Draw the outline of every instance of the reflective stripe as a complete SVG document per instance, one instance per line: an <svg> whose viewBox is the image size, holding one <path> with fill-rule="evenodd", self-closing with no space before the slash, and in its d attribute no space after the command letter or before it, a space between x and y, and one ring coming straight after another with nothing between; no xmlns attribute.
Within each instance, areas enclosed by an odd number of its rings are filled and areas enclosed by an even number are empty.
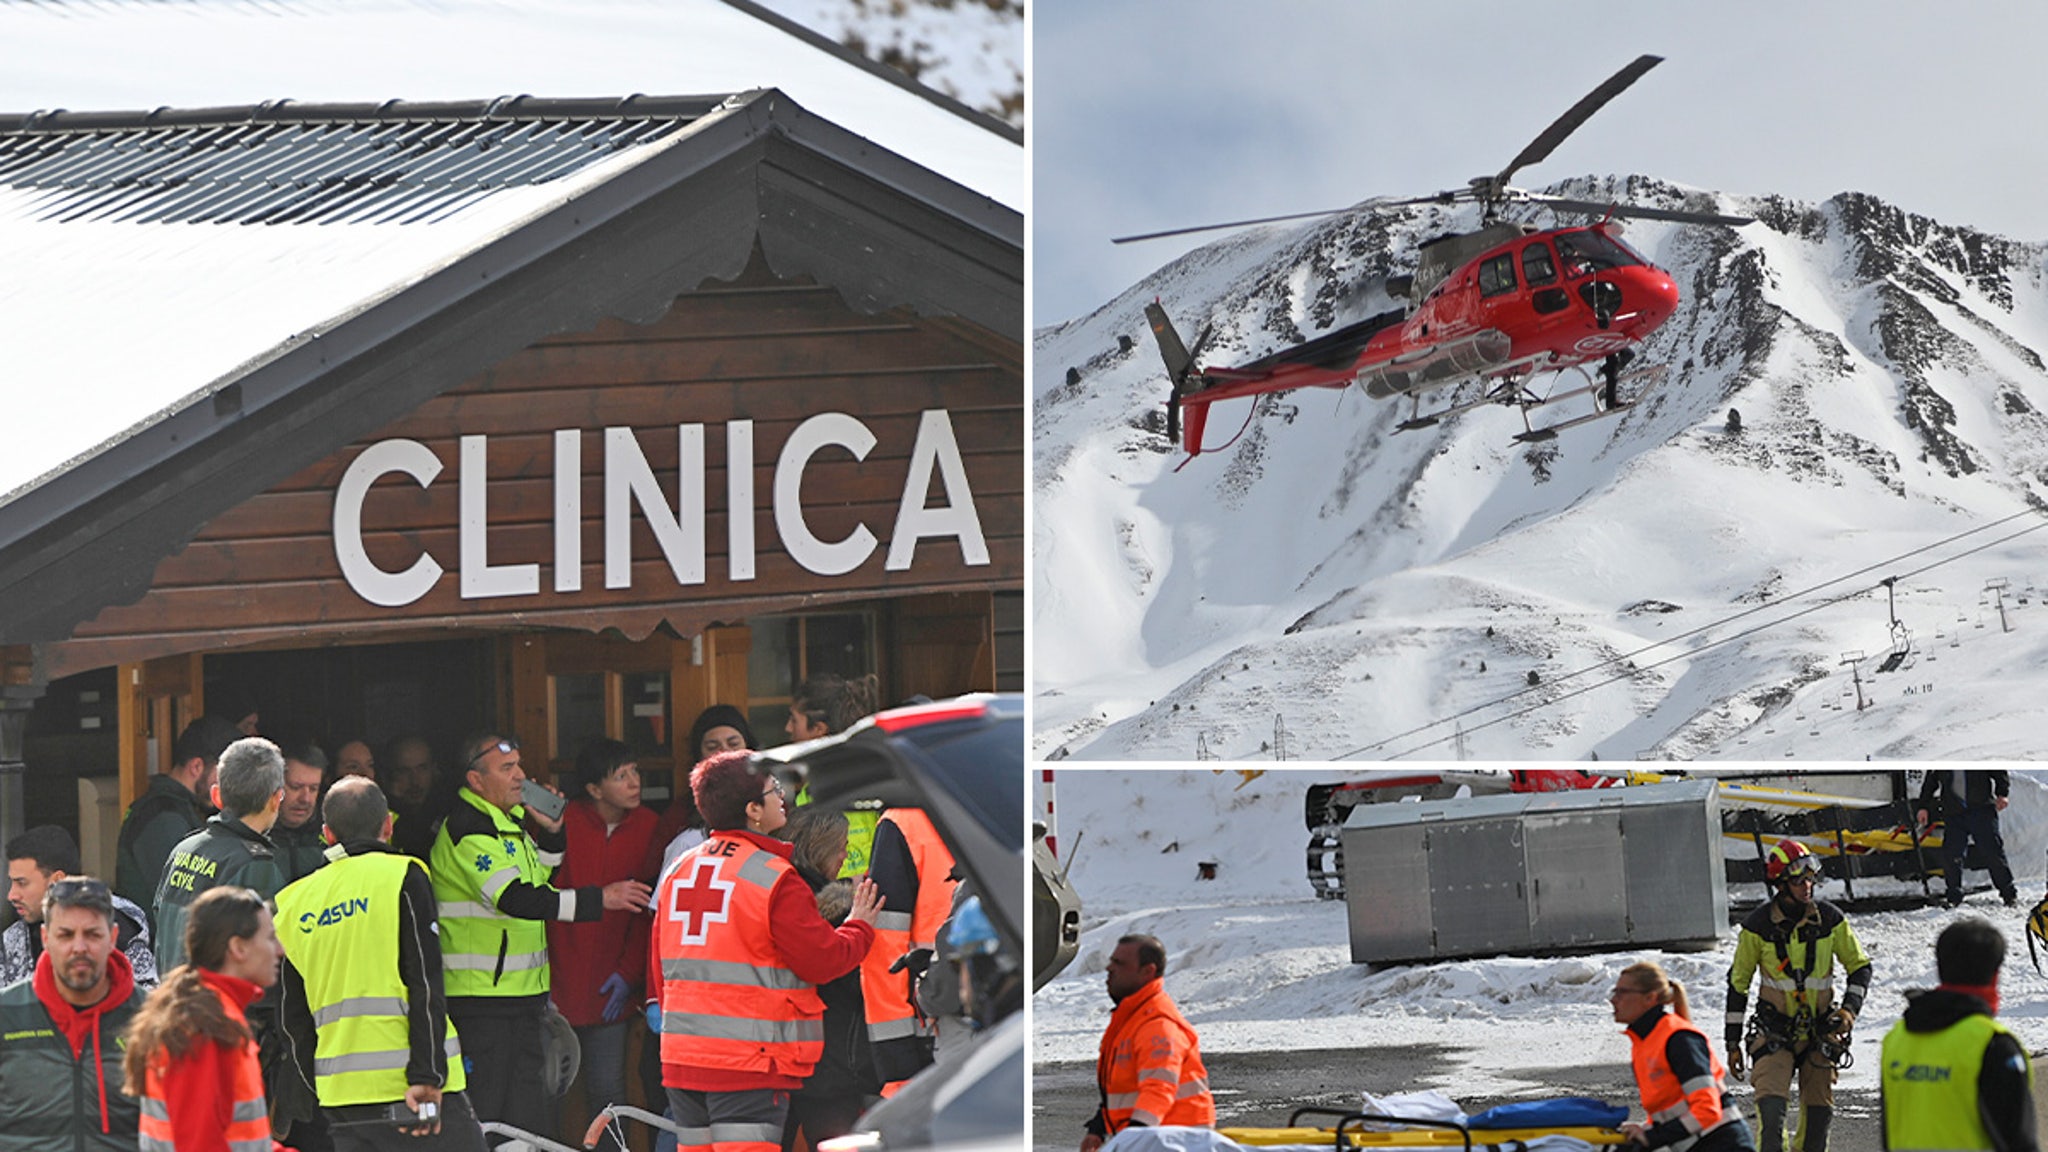
<svg viewBox="0 0 2048 1152"><path fill-rule="evenodd" d="M1163 1068L1150 1068L1140 1072L1138 1078L1141 1082L1148 1080L1159 1080L1171 1083L1177 1082L1178 1076L1174 1070Z"/></svg>
<svg viewBox="0 0 2048 1152"><path fill-rule="evenodd" d="M756 854L743 861L736 874L739 878L763 888L772 888L779 877L779 873L766 857ZM779 1144L780 1138L779 1132L775 1138Z"/></svg>
<svg viewBox="0 0 2048 1152"><path fill-rule="evenodd" d="M444 954L443 961L444 968L472 971L492 972L499 968L496 954L479 954L451 952ZM503 969L507 973L537 969L547 965L548 957L545 951L530 953L508 953L505 958Z"/></svg>
<svg viewBox="0 0 2048 1152"><path fill-rule="evenodd" d="M706 1127L681 1127L676 1132L679 1143L685 1146L702 1145L708 1145L711 1141L710 1129Z"/></svg>
<svg viewBox="0 0 2048 1152"><path fill-rule="evenodd" d="M823 1019L777 1021L665 1012L662 1017L662 1033L664 1037L677 1036L746 1041L767 1044L792 1044L823 1041L824 1033Z"/></svg>
<svg viewBox="0 0 2048 1152"><path fill-rule="evenodd" d="M502 919L509 920L514 918L496 910L493 906L479 903L456 901L446 901L439 904L439 914L444 919L454 917L478 919Z"/></svg>
<svg viewBox="0 0 2048 1152"><path fill-rule="evenodd" d="M157 1139L147 1135L139 1135L138 1140L139 1152L177 1152L174 1144L171 1140Z"/></svg>
<svg viewBox="0 0 2048 1152"><path fill-rule="evenodd" d="M869 1024L869 1036L872 1041L882 1041L914 1037L920 1035L916 1017L906 1017L901 1019L873 1022Z"/></svg>
<svg viewBox="0 0 2048 1152"><path fill-rule="evenodd" d="M140 1100L142 1117L168 1122L167 1104L163 1101L150 1097L145 1096Z"/></svg>
<svg viewBox="0 0 2048 1152"><path fill-rule="evenodd" d="M407 1016L407 1004L402 998L390 997L357 997L340 1000L320 1008L312 1014L317 1027L325 1027L345 1018L372 1017L383 1018Z"/></svg>
<svg viewBox="0 0 2048 1152"><path fill-rule="evenodd" d="M670 957L661 961L663 979L691 980L708 983L754 986L783 990L797 990L814 986L785 969L775 969L734 962Z"/></svg>
<svg viewBox="0 0 2048 1152"><path fill-rule="evenodd" d="M498 896L510 883L519 878L519 870L517 865L501 869L486 876L479 885L479 889L485 900L494 904Z"/></svg>
<svg viewBox="0 0 2048 1152"><path fill-rule="evenodd" d="M1132 1092L1130 1093L1116 1093L1107 1095L1107 1107L1114 1109L1129 1108L1134 1107L1139 1098L1139 1093Z"/></svg>
<svg viewBox="0 0 2048 1152"><path fill-rule="evenodd" d="M1711 1088L1715 1082L1710 1072L1680 1083L1680 1091L1688 1095L1703 1088Z"/></svg>
<svg viewBox="0 0 2048 1152"><path fill-rule="evenodd" d="M1781 978L1764 975L1761 982L1767 987L1783 991L1796 993L1799 989L1799 983L1791 978ZM1832 990L1832 977L1828 976L1808 977L1805 982L1805 990L1809 994Z"/></svg>
<svg viewBox="0 0 2048 1152"><path fill-rule="evenodd" d="M891 911L884 910L875 913L874 926L878 932L889 931L909 932L912 928L913 918L911 912Z"/></svg>
<svg viewBox="0 0 2048 1152"><path fill-rule="evenodd" d="M1129 1123L1135 1125L1140 1124L1148 1126L1157 1126L1160 1121L1160 1116L1141 1109L1133 1109Z"/></svg>
<svg viewBox="0 0 2048 1152"><path fill-rule="evenodd" d="M709 1129L709 1140L714 1143L735 1142L766 1142L780 1146L783 1130L781 1125L735 1123L713 1123Z"/></svg>
<svg viewBox="0 0 2048 1152"><path fill-rule="evenodd" d="M1206 1078L1197 1078L1181 1084L1176 1094L1176 1099L1187 1099L1210 1092L1210 1088Z"/></svg>
<svg viewBox="0 0 2048 1152"><path fill-rule="evenodd" d="M245 1122L257 1120L267 1120L267 1108L262 1098L250 1101L238 1101L234 1103L231 1113L231 1122Z"/></svg>
<svg viewBox="0 0 2048 1152"><path fill-rule="evenodd" d="M315 1058L315 1076L326 1077L353 1072L382 1071L405 1068L409 1057L409 1049L362 1052L324 1058Z"/></svg>
<svg viewBox="0 0 2048 1152"><path fill-rule="evenodd" d="M266 1136L243 1140L232 1140L228 1142L229 1152L270 1152L274 1146L270 1138Z"/></svg>
<svg viewBox="0 0 2048 1152"><path fill-rule="evenodd" d="M1731 1024L1740 1025L1744 1023L1745 1015L1744 1011L1737 1011L1731 1009L1724 1013L1724 1022Z"/></svg>

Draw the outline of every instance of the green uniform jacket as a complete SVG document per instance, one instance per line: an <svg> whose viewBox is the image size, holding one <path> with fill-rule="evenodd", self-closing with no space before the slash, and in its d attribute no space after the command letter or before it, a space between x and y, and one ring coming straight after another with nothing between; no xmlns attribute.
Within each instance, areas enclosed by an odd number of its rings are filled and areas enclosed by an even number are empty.
<svg viewBox="0 0 2048 1152"><path fill-rule="evenodd" d="M118 851L114 891L142 908L151 910L166 861L179 841L203 827L209 811L192 791L167 775L153 775L145 791L130 808L118 837Z"/></svg>
<svg viewBox="0 0 2048 1152"><path fill-rule="evenodd" d="M187 960L184 938L187 909L206 889L227 884L255 889L266 901L273 899L284 883L273 845L266 836L247 827L239 818L217 813L201 829L180 841L172 852L155 894L156 950L159 972L165 976Z"/></svg>
<svg viewBox="0 0 2048 1152"><path fill-rule="evenodd" d="M1725 1023L1727 1043L1732 1047L1740 1043L1752 981L1761 982L1760 1001L1785 1016L1817 1022L1836 1006L1834 971L1842 969L1846 985L1838 1002L1851 1012L1859 1014L1871 979L1871 963L1841 910L1827 901L1816 900L1803 918L1795 923L1781 911L1775 899L1747 915L1740 929L1735 957L1729 973Z"/></svg>
<svg viewBox="0 0 2048 1152"><path fill-rule="evenodd" d="M0 1152L86 1152L90 1150L133 1152L137 1148L140 1102L120 1092L125 1033L142 998L129 978L124 1002L105 1009L99 1023L99 1044L88 1038L78 1058L34 990L32 976L0 990ZM102 1098L108 1131L102 1131Z"/></svg>
<svg viewBox="0 0 2048 1152"><path fill-rule="evenodd" d="M276 852L277 865L286 885L308 876L327 862L326 851L328 847L323 837L318 814L298 829L285 828L281 825L274 826L267 835Z"/></svg>

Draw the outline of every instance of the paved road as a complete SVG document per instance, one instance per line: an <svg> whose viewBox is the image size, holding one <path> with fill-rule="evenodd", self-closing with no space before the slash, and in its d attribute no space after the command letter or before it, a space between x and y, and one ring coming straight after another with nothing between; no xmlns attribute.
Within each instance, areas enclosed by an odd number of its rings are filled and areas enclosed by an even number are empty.
<svg viewBox="0 0 2048 1152"><path fill-rule="evenodd" d="M1220 1126L1273 1127L1284 1125L1292 1108L1304 1106L1342 1107L1354 1104L1361 1090L1371 1088L1385 1094L1438 1084L1470 1112L1527 1097L1477 1097L1456 1089L1461 1050L1445 1045L1419 1044L1368 1050L1309 1050L1206 1054L1205 1059L1217 1096ZM1053 1062L1035 1065L1033 1077L1033 1143L1042 1152L1074 1149L1097 1100L1093 1063ZM1529 1070L1529 1077L1553 1086L1544 1096L1591 1096L1623 1104L1636 1102L1630 1068L1622 1061L1565 1068ZM1875 1092L1837 1092L1837 1115L1829 1152L1880 1152L1878 1105ZM1746 1088L1741 1094L1744 1113L1755 1123Z"/></svg>

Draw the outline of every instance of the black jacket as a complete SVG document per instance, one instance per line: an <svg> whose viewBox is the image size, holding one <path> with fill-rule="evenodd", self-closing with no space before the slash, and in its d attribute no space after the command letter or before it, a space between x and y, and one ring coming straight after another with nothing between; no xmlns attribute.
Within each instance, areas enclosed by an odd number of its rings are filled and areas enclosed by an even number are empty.
<svg viewBox="0 0 2048 1152"><path fill-rule="evenodd" d="M1940 813L1953 813L1968 808L1980 808L1992 805L1995 797L2009 796L2009 773L2004 770L1965 770L1966 788L1964 795L1958 796L1954 788L1952 770L1929 770L1925 773L1918 798L1919 806L1933 811L1936 799L1940 801Z"/></svg>

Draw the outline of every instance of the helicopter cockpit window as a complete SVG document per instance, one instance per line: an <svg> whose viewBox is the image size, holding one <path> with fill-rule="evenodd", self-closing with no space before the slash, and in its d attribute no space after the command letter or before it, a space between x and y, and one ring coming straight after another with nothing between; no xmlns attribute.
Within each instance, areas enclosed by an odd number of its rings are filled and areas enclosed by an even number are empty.
<svg viewBox="0 0 2048 1152"><path fill-rule="evenodd" d="M1524 281L1532 287L1554 282L1557 278L1556 270L1548 246L1539 241L1524 248L1521 256Z"/></svg>
<svg viewBox="0 0 2048 1152"><path fill-rule="evenodd" d="M1597 230L1560 234L1557 239L1559 255L1568 276L1575 278L1593 272L1639 264L1641 260L1611 238Z"/></svg>
<svg viewBox="0 0 2048 1152"><path fill-rule="evenodd" d="M1513 291L1518 286L1514 269L1514 256L1510 253L1505 253L1487 260L1480 266L1478 278L1482 296L1489 297Z"/></svg>

